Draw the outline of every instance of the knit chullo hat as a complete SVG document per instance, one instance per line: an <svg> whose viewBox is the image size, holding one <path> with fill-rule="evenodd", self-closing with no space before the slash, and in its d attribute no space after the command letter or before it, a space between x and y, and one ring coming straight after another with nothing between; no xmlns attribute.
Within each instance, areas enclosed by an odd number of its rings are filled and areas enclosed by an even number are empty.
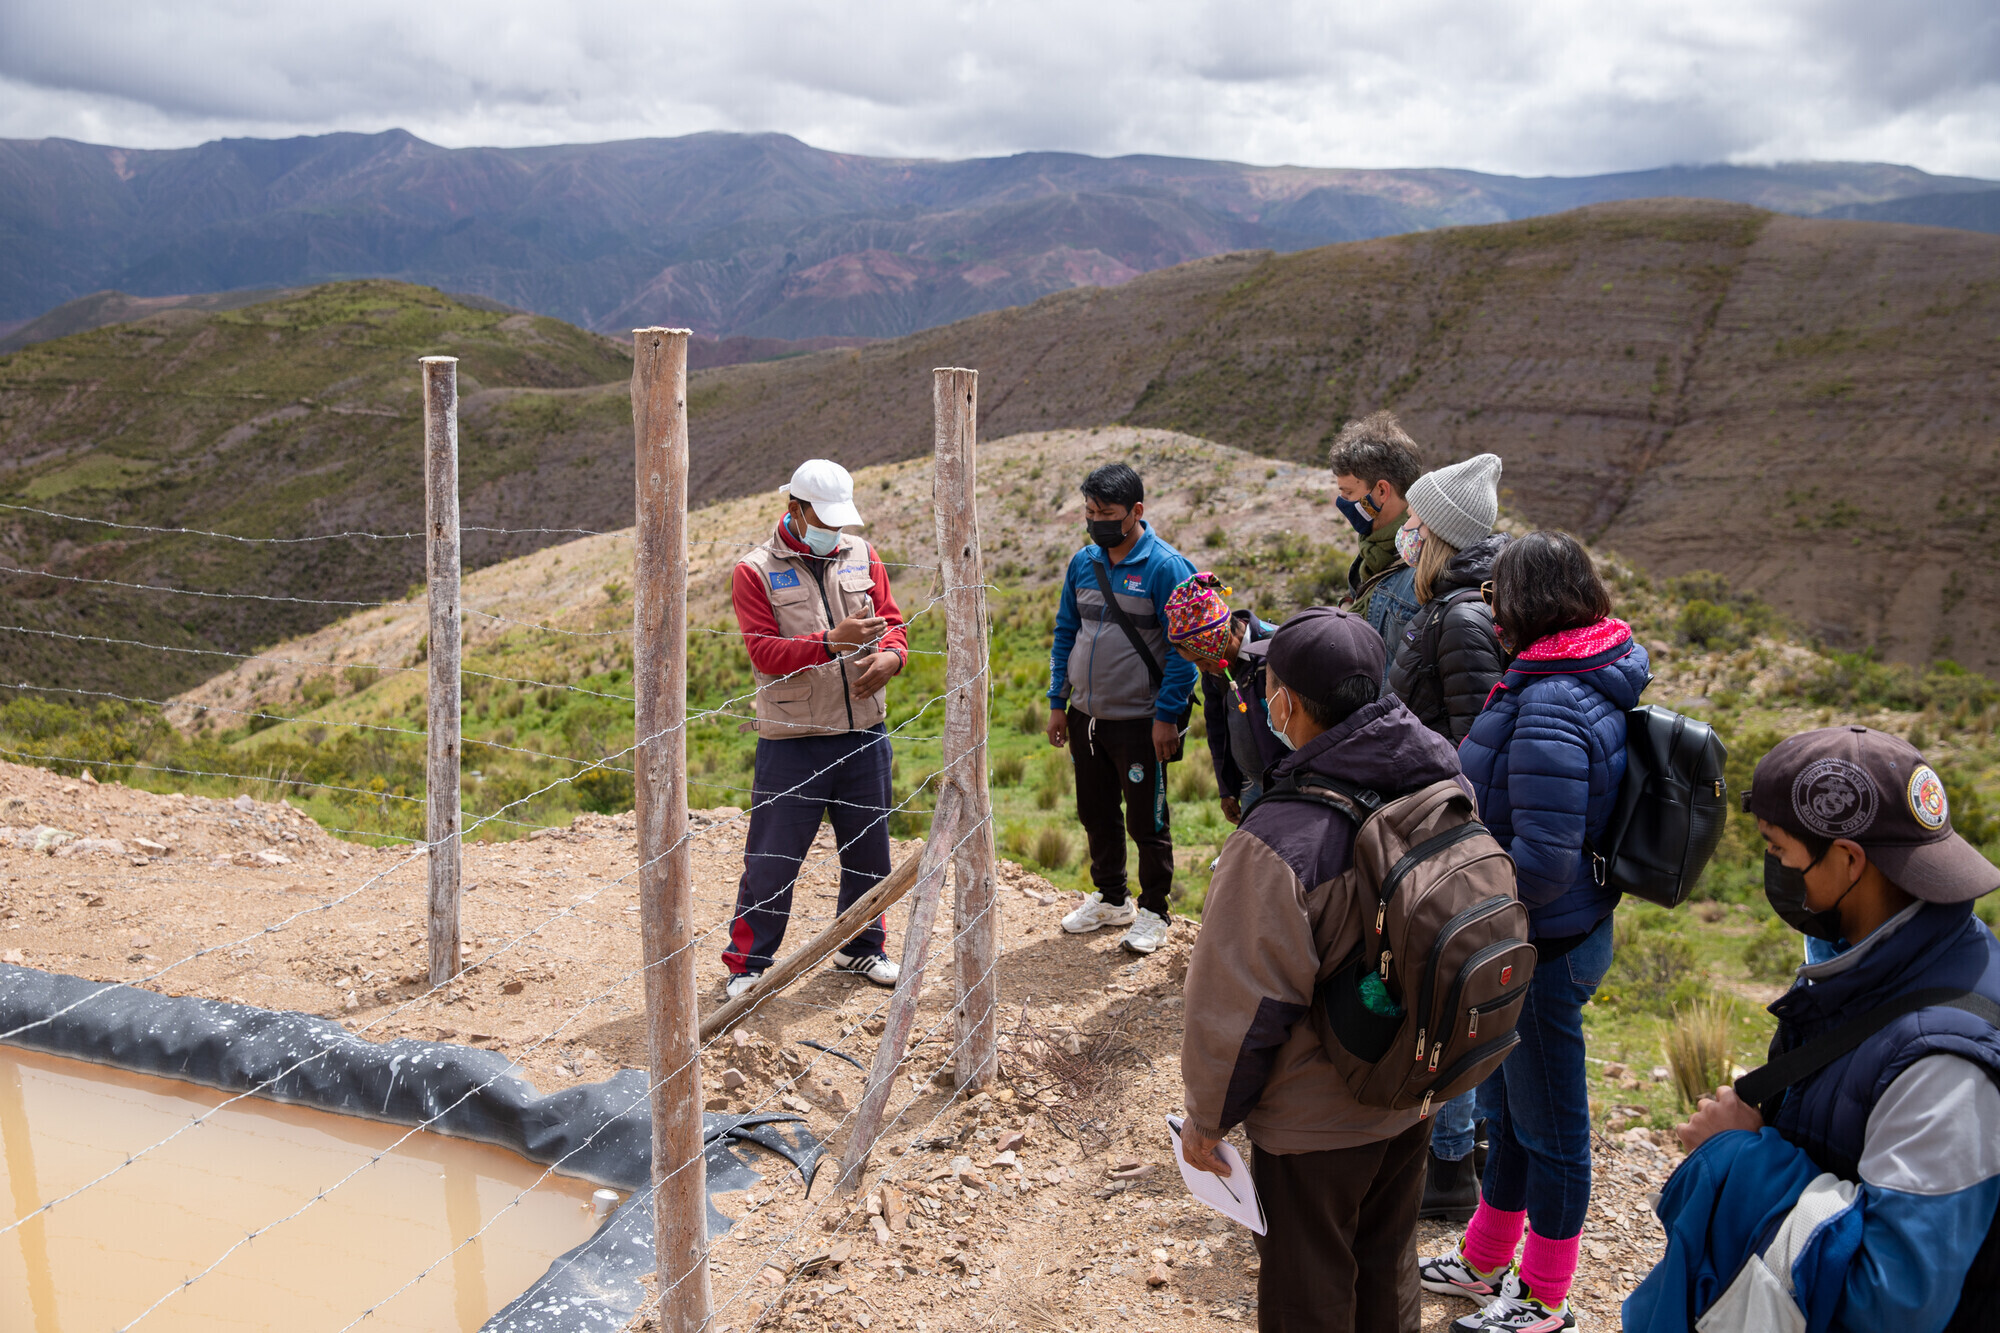
<svg viewBox="0 0 2000 1333"><path fill-rule="evenodd" d="M1405 498L1409 508L1422 522L1426 530L1461 551L1491 535L1498 517L1497 489L1503 462L1496 454L1484 453L1424 474L1411 485Z"/></svg>
<svg viewBox="0 0 2000 1333"><path fill-rule="evenodd" d="M1220 660L1228 650L1231 610L1225 598L1230 591L1213 572L1198 572L1177 585L1166 603L1166 637L1171 645L1203 658Z"/></svg>

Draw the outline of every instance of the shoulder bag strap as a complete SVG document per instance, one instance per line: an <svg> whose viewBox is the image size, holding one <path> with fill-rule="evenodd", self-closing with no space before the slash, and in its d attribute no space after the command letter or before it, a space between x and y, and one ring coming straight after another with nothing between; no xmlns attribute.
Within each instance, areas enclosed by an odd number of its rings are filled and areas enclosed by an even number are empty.
<svg viewBox="0 0 2000 1333"><path fill-rule="evenodd" d="M1736 1080L1734 1086L1739 1098L1752 1106L1763 1107L1791 1086L1805 1080L1902 1016L1930 1007L1949 1007L1968 1012L2000 1028L2000 1006L1983 995L1946 987L1915 991L1803 1044Z"/></svg>
<svg viewBox="0 0 2000 1333"><path fill-rule="evenodd" d="M1113 590L1106 564L1100 562L1093 556L1090 562L1099 588L1106 602L1107 612L1124 633L1147 669L1152 687L1156 692L1163 682L1164 674L1161 664L1151 651L1137 627L1117 600Z"/></svg>

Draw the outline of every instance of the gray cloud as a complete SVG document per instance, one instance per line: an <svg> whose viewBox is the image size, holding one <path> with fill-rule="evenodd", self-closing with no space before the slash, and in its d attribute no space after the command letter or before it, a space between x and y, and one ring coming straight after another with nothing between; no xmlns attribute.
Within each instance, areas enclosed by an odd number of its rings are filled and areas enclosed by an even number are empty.
<svg viewBox="0 0 2000 1333"><path fill-rule="evenodd" d="M825 148L890 155L956 157L1048 148L1348 166L1454 165L1533 174L1575 174L1688 161L1874 157L1964 174L2000 175L2000 8L1985 0L1890 6L1875 0L1485 0L1407 0L1403 3L1011 0L833 6L801 0L672 7L615 0L580 7L502 0L453 8L374 0L312 6L201 0L154 6L0 0L0 137L57 135L136 146L173 146L224 135L282 135L401 126L444 145L554 143L720 130L782 130Z"/></svg>

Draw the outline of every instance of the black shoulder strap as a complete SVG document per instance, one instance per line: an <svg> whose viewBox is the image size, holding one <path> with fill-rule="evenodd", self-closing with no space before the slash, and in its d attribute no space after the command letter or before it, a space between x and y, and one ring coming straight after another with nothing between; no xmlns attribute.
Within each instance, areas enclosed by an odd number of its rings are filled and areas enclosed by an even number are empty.
<svg viewBox="0 0 2000 1333"><path fill-rule="evenodd" d="M1137 627L1116 599L1105 563L1101 563L1093 556L1090 562L1099 588L1106 602L1107 612L1124 633L1147 669L1153 690L1157 691L1164 679L1163 668L1146 643Z"/></svg>
<svg viewBox="0 0 2000 1333"><path fill-rule="evenodd" d="M1801 1045L1734 1081L1736 1094L1747 1104L1762 1108L1789 1087L1805 1080L1902 1016L1930 1007L1948 1007L1963 1010L2000 1029L2000 1004L1975 993L1947 987L1917 990Z"/></svg>
<svg viewBox="0 0 2000 1333"><path fill-rule="evenodd" d="M1332 809L1348 817L1358 825L1363 823L1386 803L1389 798L1374 790L1345 782L1320 773L1311 773L1307 784L1301 784L1296 775L1290 775L1266 786L1258 801L1285 800L1306 801Z"/></svg>

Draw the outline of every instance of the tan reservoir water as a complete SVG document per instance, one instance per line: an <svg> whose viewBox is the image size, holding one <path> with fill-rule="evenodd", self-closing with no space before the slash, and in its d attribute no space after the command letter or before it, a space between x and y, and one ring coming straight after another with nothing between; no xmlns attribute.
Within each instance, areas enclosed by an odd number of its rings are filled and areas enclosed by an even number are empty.
<svg viewBox="0 0 2000 1333"><path fill-rule="evenodd" d="M407 1129L244 1097L104 1182L0 1236L0 1329L8 1333L97 1333L125 1326L166 1296L138 1327L149 1332L244 1330L335 1333L376 1305L365 1330L472 1331L593 1232L589 1184L559 1177L503 1149L420 1132L389 1150ZM0 1224L15 1222L44 1202L83 1185L228 1098L214 1089L0 1047ZM287 1216L377 1155L382 1159L294 1217L241 1246L192 1286L181 1286L250 1232Z"/></svg>

